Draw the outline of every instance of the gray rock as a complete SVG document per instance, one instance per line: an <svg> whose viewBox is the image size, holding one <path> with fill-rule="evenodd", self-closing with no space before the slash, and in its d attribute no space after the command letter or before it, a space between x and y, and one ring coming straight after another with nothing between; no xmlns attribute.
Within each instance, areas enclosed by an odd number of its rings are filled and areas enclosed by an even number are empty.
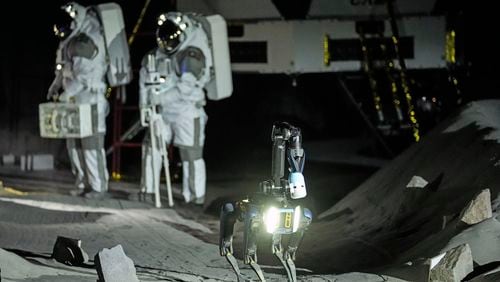
<svg viewBox="0 0 500 282"><path fill-rule="evenodd" d="M446 252L443 258L430 270L430 274L429 281L452 282L460 282L468 274L473 271L473 263L471 250L468 244L464 244L450 250Z"/></svg>
<svg viewBox="0 0 500 282"><path fill-rule="evenodd" d="M415 176L412 177L410 181L406 186L408 188L425 188L426 185L427 187L428 182L424 178L415 175Z"/></svg>
<svg viewBox="0 0 500 282"><path fill-rule="evenodd" d="M133 261L125 255L124 251L121 245L118 245L110 249L105 248L97 254L96 254L94 259L98 276L100 282L137 282L139 281L136 274L136 270Z"/></svg>
<svg viewBox="0 0 500 282"><path fill-rule="evenodd" d="M52 258L61 263L74 266L79 266L83 265L87 263L89 258L87 253L81 248L81 240L77 239L68 238L60 236L58 236L54 245L52 254Z"/></svg>
<svg viewBox="0 0 500 282"><path fill-rule="evenodd" d="M482 265L496 261L500 261L500 222L494 218L490 218L465 230L453 237L441 251L443 252L463 244L468 244L472 251L474 261L480 265Z"/></svg>
<svg viewBox="0 0 500 282"><path fill-rule="evenodd" d="M490 191L489 189L485 189L475 196L475 198L470 202L465 209L463 209L460 215L460 220L465 223L471 225L476 224L484 220L492 217L492 212Z"/></svg>
<svg viewBox="0 0 500 282"><path fill-rule="evenodd" d="M493 200L492 201L492 210L496 212L500 212L500 191L497 195L497 197Z"/></svg>

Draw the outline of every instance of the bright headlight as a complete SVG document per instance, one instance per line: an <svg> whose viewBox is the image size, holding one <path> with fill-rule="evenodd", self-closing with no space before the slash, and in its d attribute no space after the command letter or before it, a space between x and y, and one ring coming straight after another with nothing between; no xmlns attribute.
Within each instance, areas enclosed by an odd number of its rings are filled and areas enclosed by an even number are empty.
<svg viewBox="0 0 500 282"><path fill-rule="evenodd" d="M269 209L264 212L263 219L268 233L273 233L277 228L279 224L280 217L280 213L278 209L274 207L270 207Z"/></svg>
<svg viewBox="0 0 500 282"><path fill-rule="evenodd" d="M294 214L293 231L294 232L296 232L297 231L300 224L301 214L301 210L300 206L297 206L295 209Z"/></svg>

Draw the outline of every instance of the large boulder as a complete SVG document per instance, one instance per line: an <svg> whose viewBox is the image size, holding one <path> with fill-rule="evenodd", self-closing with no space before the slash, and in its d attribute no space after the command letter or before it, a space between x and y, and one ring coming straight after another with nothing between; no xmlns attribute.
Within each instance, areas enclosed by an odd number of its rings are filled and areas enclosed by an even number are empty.
<svg viewBox="0 0 500 282"><path fill-rule="evenodd" d="M121 245L118 245L110 249L105 248L95 255L94 259L98 276L99 278L99 282L137 282L139 281L136 274L136 270L133 261L128 257L126 255Z"/></svg>
<svg viewBox="0 0 500 282"><path fill-rule="evenodd" d="M500 260L500 222L495 218L491 218L472 226L454 236L442 250L441 252L449 250L463 244L468 244L471 248L474 261L478 264L482 265Z"/></svg>
<svg viewBox="0 0 500 282"><path fill-rule="evenodd" d="M452 282L460 282L468 274L473 271L473 262L471 250L468 244L464 244L450 250L445 253L443 257L441 254L437 260L437 265L432 265L431 263L431 268L429 277L429 281Z"/></svg>
<svg viewBox="0 0 500 282"><path fill-rule="evenodd" d="M476 224L485 220L492 217L491 197L489 189L485 189L476 195L473 200L471 200L464 210L463 209L460 215L460 220L465 223L471 225Z"/></svg>

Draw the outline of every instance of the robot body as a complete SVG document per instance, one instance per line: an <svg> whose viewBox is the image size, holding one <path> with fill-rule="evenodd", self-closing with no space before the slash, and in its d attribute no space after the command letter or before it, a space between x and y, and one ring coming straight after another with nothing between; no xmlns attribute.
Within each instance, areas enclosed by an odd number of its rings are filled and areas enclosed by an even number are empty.
<svg viewBox="0 0 500 282"><path fill-rule="evenodd" d="M226 257L236 273L239 281L246 280L241 274L233 254L233 249L232 245L234 226L237 220L244 223L244 245L243 260L245 264L250 265L261 281L265 281L264 275L257 262L257 234L264 232L272 235L272 252L280 261L286 270L289 281L297 281L296 270L294 263L296 252L305 232L312 221L312 214L310 210L294 203L294 200L303 198L307 195L305 181L302 173L304 164L305 154L301 146L301 138L300 129L283 122L274 123L272 135L273 146L272 159L272 179L266 180L260 183L260 191L251 197L235 203L226 203L222 208L220 218L220 238L219 243L221 255ZM288 178L284 177L285 156L287 156L290 172ZM291 236L285 250L282 245L282 235Z"/></svg>

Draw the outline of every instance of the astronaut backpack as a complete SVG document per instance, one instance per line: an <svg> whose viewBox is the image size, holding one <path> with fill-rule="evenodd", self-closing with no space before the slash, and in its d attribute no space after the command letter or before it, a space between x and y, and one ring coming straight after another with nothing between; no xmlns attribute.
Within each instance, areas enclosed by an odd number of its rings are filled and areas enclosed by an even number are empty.
<svg viewBox="0 0 500 282"><path fill-rule="evenodd" d="M208 99L213 100L219 100L227 98L231 96L233 89L228 40L226 23L223 17L217 14L208 16L193 13L188 15L200 22L208 37L210 47L212 55L212 59L213 65L211 70L211 79L205 87Z"/></svg>
<svg viewBox="0 0 500 282"><path fill-rule="evenodd" d="M108 83L110 87L114 87L128 84L133 79L129 51L129 47L127 41L123 16L121 8L118 4L112 2L97 5L93 7L97 14L102 26L106 49L106 56L108 64L107 77Z"/></svg>

